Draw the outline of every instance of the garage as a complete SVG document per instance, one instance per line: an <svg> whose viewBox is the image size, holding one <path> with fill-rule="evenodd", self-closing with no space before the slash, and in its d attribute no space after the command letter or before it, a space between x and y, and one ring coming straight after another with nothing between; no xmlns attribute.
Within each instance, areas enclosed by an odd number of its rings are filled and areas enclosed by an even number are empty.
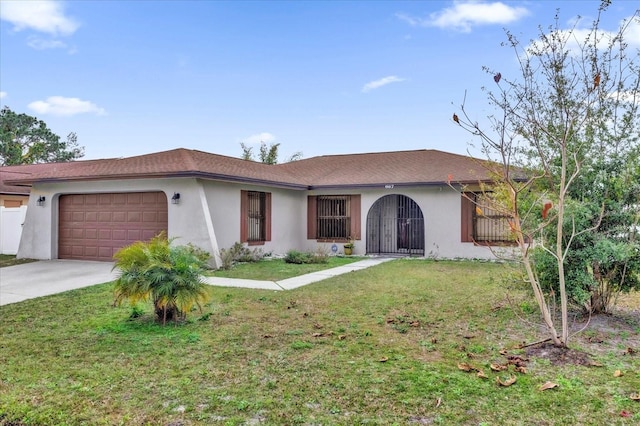
<svg viewBox="0 0 640 426"><path fill-rule="evenodd" d="M119 249L136 241L147 241L162 231L167 231L168 221L168 204L166 195L162 192L133 192L127 193L69 194L59 196L59 213L58 258L65 259L111 261L114 253Z"/></svg>

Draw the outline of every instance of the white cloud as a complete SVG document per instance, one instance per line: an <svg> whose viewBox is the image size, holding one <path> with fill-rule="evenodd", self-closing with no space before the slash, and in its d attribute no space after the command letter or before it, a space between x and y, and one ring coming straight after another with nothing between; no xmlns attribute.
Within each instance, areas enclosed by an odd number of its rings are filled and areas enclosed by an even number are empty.
<svg viewBox="0 0 640 426"><path fill-rule="evenodd" d="M261 133L252 135L244 139L244 143L248 144L252 144L259 145L263 142L267 144L273 143L277 139L273 134L266 132Z"/></svg>
<svg viewBox="0 0 640 426"><path fill-rule="evenodd" d="M39 114L49 114L59 116L70 116L85 113L93 113L97 115L106 115L106 111L102 108L89 101L84 101L78 98L68 98L60 96L52 96L43 101L35 101L29 104L28 107Z"/></svg>
<svg viewBox="0 0 640 426"><path fill-rule="evenodd" d="M8 95L7 92L1 91L0 92L0 99L2 99L6 97Z"/></svg>
<svg viewBox="0 0 640 426"><path fill-rule="evenodd" d="M392 83L401 82L406 80L395 76L389 76L367 83L363 87L361 92L366 93L370 91Z"/></svg>
<svg viewBox="0 0 640 426"><path fill-rule="evenodd" d="M59 48L66 48L67 46L63 41L53 39L51 40L42 39L36 36L28 37L27 44L28 46L38 50L52 49Z"/></svg>
<svg viewBox="0 0 640 426"><path fill-rule="evenodd" d="M3 0L0 10L0 19L4 20L13 24L15 31L20 31L28 28L29 29L54 35L71 35L78 29L79 23L72 18L65 16L62 2L51 0L35 0L29 1Z"/></svg>
<svg viewBox="0 0 640 426"><path fill-rule="evenodd" d="M572 56L579 56L586 40L593 40L592 28L576 28L567 30L559 30L553 33L558 39L566 41L565 48ZM632 50L634 48L640 48L640 19L628 18L620 22L620 28L626 27L624 33L624 40ZM599 50L603 50L607 49L612 40L618 35L618 31L609 31L599 30L597 34L597 46ZM540 40L534 40L527 46L526 51L530 54L538 50L541 50L544 46Z"/></svg>
<svg viewBox="0 0 640 426"><path fill-rule="evenodd" d="M452 29L463 32L470 32L472 27L480 25L507 24L515 21L529 14L529 11L523 7L512 7L501 2L472 1L454 1L452 6L435 13L430 14L428 18L420 18L414 17L404 14L396 14L396 17L404 21L413 26L436 27L448 29Z"/></svg>

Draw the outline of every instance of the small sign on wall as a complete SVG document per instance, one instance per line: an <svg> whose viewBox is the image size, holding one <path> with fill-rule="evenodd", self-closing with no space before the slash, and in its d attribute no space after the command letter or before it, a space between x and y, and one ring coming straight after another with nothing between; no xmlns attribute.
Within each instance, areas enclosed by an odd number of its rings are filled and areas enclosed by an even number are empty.
<svg viewBox="0 0 640 426"><path fill-rule="evenodd" d="M385 187L385 189L392 189L394 188L394 184L386 184Z"/></svg>

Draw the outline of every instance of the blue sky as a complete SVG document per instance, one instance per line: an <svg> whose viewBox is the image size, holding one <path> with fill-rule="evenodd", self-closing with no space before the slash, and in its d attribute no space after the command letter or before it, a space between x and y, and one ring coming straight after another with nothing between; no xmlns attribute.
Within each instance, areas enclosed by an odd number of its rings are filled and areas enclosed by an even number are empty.
<svg viewBox="0 0 640 426"><path fill-rule="evenodd" d="M481 88L493 83L481 66L488 66L506 75L518 72L512 51L502 46L506 28L527 42L536 36L539 25L550 26L558 7L562 24L569 27L579 15L588 27L597 12L599 1L368 1L253 2L175 1L54 1L0 0L0 103L18 112L36 116L62 137L75 131L88 159L130 156L182 147L231 156L241 155L240 141L250 144L280 142L281 159L301 150L305 158L319 155L421 149L435 149L465 154L471 137L452 123L451 118L467 91L467 108L480 119L490 112ZM603 28L613 31L639 7L636 1L614 0L603 21ZM640 47L640 25L630 31L631 41Z"/></svg>

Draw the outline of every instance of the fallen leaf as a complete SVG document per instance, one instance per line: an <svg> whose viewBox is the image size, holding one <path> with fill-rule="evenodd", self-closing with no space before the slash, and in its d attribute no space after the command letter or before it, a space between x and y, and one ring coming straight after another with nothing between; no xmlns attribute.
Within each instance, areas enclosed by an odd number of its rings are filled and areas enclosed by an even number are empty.
<svg viewBox="0 0 640 426"><path fill-rule="evenodd" d="M476 369L476 368L467 363L459 363L458 366L459 369L466 372L475 371Z"/></svg>
<svg viewBox="0 0 640 426"><path fill-rule="evenodd" d="M431 343L434 344L438 343L437 342L437 337L436 339L435 337L431 339Z"/></svg>
<svg viewBox="0 0 640 426"><path fill-rule="evenodd" d="M597 367L603 367L603 364L599 363L600 362L590 361L588 364L588 366Z"/></svg>
<svg viewBox="0 0 640 426"><path fill-rule="evenodd" d="M436 408L437 408L441 405L442 401L442 398L440 397L438 397L436 401L435 409Z"/></svg>
<svg viewBox="0 0 640 426"><path fill-rule="evenodd" d="M632 355L636 353L636 350L630 347L627 347L626 351L625 352L626 355Z"/></svg>
<svg viewBox="0 0 640 426"><path fill-rule="evenodd" d="M316 323L313 324L313 327L317 329L321 329L322 328L322 324L321 326L320 324L316 322Z"/></svg>
<svg viewBox="0 0 640 426"><path fill-rule="evenodd" d="M338 338L340 340L344 340L346 339L346 335L339 335Z"/></svg>
<svg viewBox="0 0 640 426"><path fill-rule="evenodd" d="M266 334L262 336L264 337L262 338L273 338L273 335L268 334Z"/></svg>
<svg viewBox="0 0 640 426"><path fill-rule="evenodd" d="M627 418L632 416L632 413L629 412L625 410L623 410L620 412L620 416L623 417Z"/></svg>
<svg viewBox="0 0 640 426"><path fill-rule="evenodd" d="M499 351L500 354L504 356L506 356L508 353L506 349L503 349Z"/></svg>
<svg viewBox="0 0 640 426"><path fill-rule="evenodd" d="M313 332L312 337L322 337L323 335L323 333L320 333L316 332L318 333L314 333Z"/></svg>
<svg viewBox="0 0 640 426"><path fill-rule="evenodd" d="M479 370L477 374L478 379L479 378L486 379L490 378L482 371L484 370Z"/></svg>
<svg viewBox="0 0 640 426"><path fill-rule="evenodd" d="M497 372L505 370L509 367L507 365L503 365L493 363L489 365L491 369L492 370Z"/></svg>
<svg viewBox="0 0 640 426"><path fill-rule="evenodd" d="M383 357L379 359L379 362L383 363L388 361L389 358L387 357Z"/></svg>
<svg viewBox="0 0 640 426"><path fill-rule="evenodd" d="M527 367L521 366L516 366L515 369L515 371L522 374L526 374L527 373L526 368Z"/></svg>
<svg viewBox="0 0 640 426"><path fill-rule="evenodd" d="M415 327L419 327L420 325L419 321L414 321L410 323L410 326Z"/></svg>
<svg viewBox="0 0 640 426"><path fill-rule="evenodd" d="M640 401L640 394L632 394L630 397L630 399L636 401Z"/></svg>
<svg viewBox="0 0 640 426"><path fill-rule="evenodd" d="M475 355L472 353L467 353L466 356L471 359L475 358Z"/></svg>
<svg viewBox="0 0 640 426"><path fill-rule="evenodd" d="M558 384L548 381L541 385L539 389L541 391L542 391L554 388L559 386Z"/></svg>
<svg viewBox="0 0 640 426"><path fill-rule="evenodd" d="M507 387L510 386L516 382L517 380L516 376L513 376L503 382L498 376L496 379L497 383L501 386Z"/></svg>
<svg viewBox="0 0 640 426"><path fill-rule="evenodd" d="M471 339L475 338L475 335L464 335L463 338L466 339Z"/></svg>
<svg viewBox="0 0 640 426"><path fill-rule="evenodd" d="M621 370L615 370L615 372L613 374L614 377L619 377L623 376L623 374Z"/></svg>

